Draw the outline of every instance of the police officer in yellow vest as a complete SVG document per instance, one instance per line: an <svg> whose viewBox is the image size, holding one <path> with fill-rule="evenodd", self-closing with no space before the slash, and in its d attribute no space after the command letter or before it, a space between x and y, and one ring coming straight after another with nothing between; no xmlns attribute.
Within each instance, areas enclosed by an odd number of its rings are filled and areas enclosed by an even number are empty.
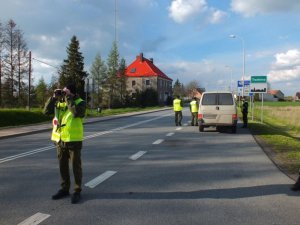
<svg viewBox="0 0 300 225"><path fill-rule="evenodd" d="M71 201L73 205L79 202L81 197L82 174L81 153L83 137L83 119L85 115L86 105L84 101L76 94L76 88L74 84L69 84L62 90L59 89L55 90L54 95L47 102L44 109L44 114L54 114L52 135L50 139L56 143L61 180L61 188L57 193L52 196L53 201L59 199L69 196L70 184L69 161L70 160L72 164L75 184L74 185L74 193L72 194Z"/></svg>
<svg viewBox="0 0 300 225"><path fill-rule="evenodd" d="M192 118L191 122L191 126L198 126L198 104L197 99L195 96L192 101L190 103L190 109Z"/></svg>
<svg viewBox="0 0 300 225"><path fill-rule="evenodd" d="M177 97L173 100L173 109L175 113L175 123L177 127L178 125L181 126L182 116L182 107L181 98L180 100L179 96L175 96Z"/></svg>

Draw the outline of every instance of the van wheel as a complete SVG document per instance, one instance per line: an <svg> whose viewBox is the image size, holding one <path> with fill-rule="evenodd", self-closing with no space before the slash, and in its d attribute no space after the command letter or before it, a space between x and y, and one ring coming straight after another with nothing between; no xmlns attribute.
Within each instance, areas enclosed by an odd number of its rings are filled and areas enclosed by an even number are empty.
<svg viewBox="0 0 300 225"><path fill-rule="evenodd" d="M199 127L199 132L203 132L204 131L204 127L205 126L201 125Z"/></svg>
<svg viewBox="0 0 300 225"><path fill-rule="evenodd" d="M232 133L237 133L237 126L232 126Z"/></svg>

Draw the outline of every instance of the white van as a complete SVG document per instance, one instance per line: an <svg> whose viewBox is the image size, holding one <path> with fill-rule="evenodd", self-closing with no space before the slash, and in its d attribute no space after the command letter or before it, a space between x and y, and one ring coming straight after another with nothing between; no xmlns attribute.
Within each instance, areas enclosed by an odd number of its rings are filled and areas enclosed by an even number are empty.
<svg viewBox="0 0 300 225"><path fill-rule="evenodd" d="M214 92L204 92L200 100L198 113L198 117L199 131L203 132L205 127L214 126L218 129L218 128L226 126L227 127L231 127L232 133L236 133L237 127L237 122L238 118L237 113L236 104L232 93L228 91L222 91L218 92L216 91Z"/></svg>

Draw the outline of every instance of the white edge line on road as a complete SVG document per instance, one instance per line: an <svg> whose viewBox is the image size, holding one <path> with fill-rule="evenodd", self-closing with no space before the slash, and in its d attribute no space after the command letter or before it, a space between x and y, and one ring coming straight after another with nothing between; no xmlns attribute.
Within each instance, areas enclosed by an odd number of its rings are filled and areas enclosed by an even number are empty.
<svg viewBox="0 0 300 225"><path fill-rule="evenodd" d="M129 157L129 159L134 160L136 160L148 152L146 151L140 151L135 154Z"/></svg>
<svg viewBox="0 0 300 225"><path fill-rule="evenodd" d="M160 144L165 140L163 139L159 139L154 142L152 144L156 145Z"/></svg>
<svg viewBox="0 0 300 225"><path fill-rule="evenodd" d="M178 131L183 129L181 128L183 127L179 127L175 129Z"/></svg>
<svg viewBox="0 0 300 225"><path fill-rule="evenodd" d="M174 135L176 133L172 132L165 135L169 137Z"/></svg>
<svg viewBox="0 0 300 225"><path fill-rule="evenodd" d="M118 172L116 171L107 171L105 172L92 180L85 184L85 186L92 188L96 187L98 185L106 180Z"/></svg>
<svg viewBox="0 0 300 225"><path fill-rule="evenodd" d="M24 222L22 222L17 225L36 225L40 223L49 217L51 216L48 214L44 214L39 212L37 213L23 221Z"/></svg>
<svg viewBox="0 0 300 225"><path fill-rule="evenodd" d="M15 155L0 159L0 164L5 162L13 160L24 157L38 153L42 152L55 148L55 146L48 146L46 147L42 147L44 148L37 149L30 151Z"/></svg>

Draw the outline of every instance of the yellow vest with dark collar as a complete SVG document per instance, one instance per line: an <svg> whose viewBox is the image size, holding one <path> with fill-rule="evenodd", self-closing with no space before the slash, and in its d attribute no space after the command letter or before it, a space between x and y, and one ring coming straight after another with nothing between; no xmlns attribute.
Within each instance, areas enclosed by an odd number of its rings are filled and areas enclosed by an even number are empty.
<svg viewBox="0 0 300 225"><path fill-rule="evenodd" d="M76 118L68 108L67 110L62 117L61 128L61 141L65 142L69 142L82 141L83 139L83 118L77 117ZM84 101L80 98L79 98L75 100L75 105L77 105L81 102Z"/></svg>

